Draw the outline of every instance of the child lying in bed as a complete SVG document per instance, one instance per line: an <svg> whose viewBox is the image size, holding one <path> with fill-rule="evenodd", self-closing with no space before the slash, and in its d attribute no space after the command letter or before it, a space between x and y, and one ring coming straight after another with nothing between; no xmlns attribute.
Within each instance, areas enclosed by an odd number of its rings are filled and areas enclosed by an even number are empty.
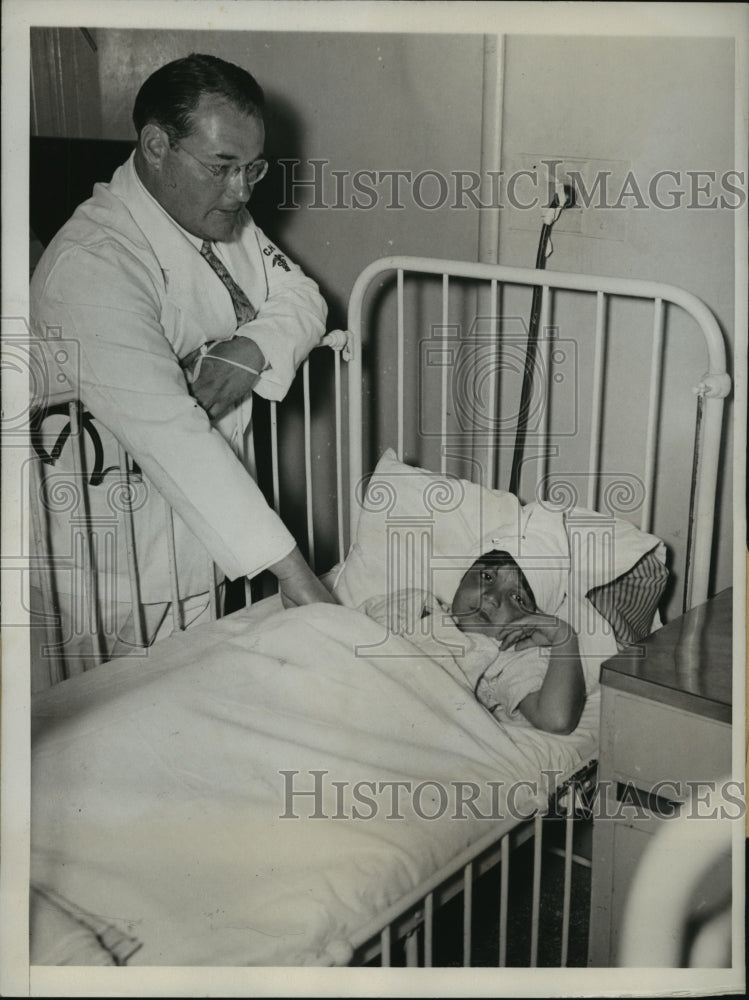
<svg viewBox="0 0 749 1000"><path fill-rule="evenodd" d="M513 558L506 551L492 550L480 557L465 574L453 599L452 614L459 628L466 633L481 633L497 641L501 652L513 648L518 651L532 647L550 647L548 666L540 688L525 695L518 705L519 712L538 729L558 733L570 733L577 727L585 702L585 684L577 638L569 624L561 619L540 610L527 579Z"/></svg>
<svg viewBox="0 0 749 1000"><path fill-rule="evenodd" d="M565 734L577 728L587 697L598 688L601 663L624 647L641 641L658 622L657 610L668 576L663 543L630 524L578 509L575 520L546 510L536 502L523 507L519 523L499 529L485 540L491 544L466 572L448 571L435 589L441 596L415 589L372 598L360 608L394 633L407 636L428 655L440 655L447 670L451 662L439 648L455 650L457 630L472 638L468 648L452 654L460 677L482 704L501 722L525 721L542 730ZM415 623L426 615L433 615L431 628L419 629Z"/></svg>

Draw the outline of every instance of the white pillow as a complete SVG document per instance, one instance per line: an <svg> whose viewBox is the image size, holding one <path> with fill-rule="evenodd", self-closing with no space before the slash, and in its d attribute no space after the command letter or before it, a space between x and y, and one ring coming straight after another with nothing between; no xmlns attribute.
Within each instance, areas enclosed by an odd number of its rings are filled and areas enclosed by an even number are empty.
<svg viewBox="0 0 749 1000"><path fill-rule="evenodd" d="M355 540L335 582L334 591L342 604L358 608L365 600L408 588L429 591L445 604L450 604L464 573L482 552L487 536L505 526L509 529L518 527L521 508L516 497L510 493L488 489L451 475L436 473L403 464L389 448L381 458L370 480L361 504Z"/></svg>

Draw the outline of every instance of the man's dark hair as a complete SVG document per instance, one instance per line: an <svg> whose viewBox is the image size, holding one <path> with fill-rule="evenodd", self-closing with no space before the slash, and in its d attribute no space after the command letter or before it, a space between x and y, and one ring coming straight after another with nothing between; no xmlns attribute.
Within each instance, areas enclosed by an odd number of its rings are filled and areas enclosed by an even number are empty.
<svg viewBox="0 0 749 1000"><path fill-rule="evenodd" d="M168 134L171 145L187 136L193 131L193 113L203 94L213 94L224 98L246 114L262 118L264 103L263 90L251 74L240 67L214 56L196 53L171 62L156 70L142 85L135 100L132 117L138 136L145 125L152 122L159 125Z"/></svg>

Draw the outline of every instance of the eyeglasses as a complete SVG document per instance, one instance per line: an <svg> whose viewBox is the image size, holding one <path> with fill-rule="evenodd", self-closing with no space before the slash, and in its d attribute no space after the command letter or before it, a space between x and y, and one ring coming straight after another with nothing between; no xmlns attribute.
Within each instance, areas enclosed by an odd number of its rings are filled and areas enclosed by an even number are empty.
<svg viewBox="0 0 749 1000"><path fill-rule="evenodd" d="M235 164L212 164L206 163L193 154L182 145L174 145L173 149L183 151L205 169L211 176L212 181L218 186L226 186L235 181L242 170L247 185L253 185L260 181L267 173L269 166L268 161L263 158L259 158L245 165Z"/></svg>

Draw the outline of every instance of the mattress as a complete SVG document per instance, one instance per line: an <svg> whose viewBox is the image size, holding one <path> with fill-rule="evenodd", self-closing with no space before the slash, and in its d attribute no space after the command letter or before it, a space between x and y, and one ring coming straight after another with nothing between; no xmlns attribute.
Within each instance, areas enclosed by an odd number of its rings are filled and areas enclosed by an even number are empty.
<svg viewBox="0 0 749 1000"><path fill-rule="evenodd" d="M256 611L234 615L158 644L146 656L111 661L36 696L32 712L32 964L96 963L75 949L86 926L101 945L101 961L134 965L336 965L351 961L353 937L378 914L492 829L499 835L546 802L548 784L596 756L598 697L589 698L579 728L568 737L542 733L525 724L500 725L441 656L427 656L407 638L386 634L381 625L355 610L332 605L312 605L259 617ZM69 923L70 949L59 918L62 912ZM50 933L50 909L59 920Z"/></svg>

